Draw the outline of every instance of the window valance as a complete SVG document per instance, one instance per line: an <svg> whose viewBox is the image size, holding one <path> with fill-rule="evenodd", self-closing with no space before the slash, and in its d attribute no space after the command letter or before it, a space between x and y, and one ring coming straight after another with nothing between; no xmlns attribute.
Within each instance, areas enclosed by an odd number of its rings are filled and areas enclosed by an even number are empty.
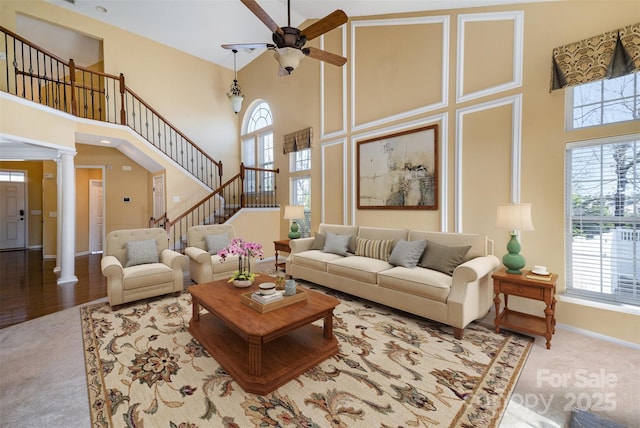
<svg viewBox="0 0 640 428"><path fill-rule="evenodd" d="M311 147L312 135L312 128L310 127L284 135L283 153L286 154L309 148Z"/></svg>
<svg viewBox="0 0 640 428"><path fill-rule="evenodd" d="M640 69L640 22L577 42L555 48L552 54L552 67L551 90L606 79L618 77L628 74Z"/></svg>

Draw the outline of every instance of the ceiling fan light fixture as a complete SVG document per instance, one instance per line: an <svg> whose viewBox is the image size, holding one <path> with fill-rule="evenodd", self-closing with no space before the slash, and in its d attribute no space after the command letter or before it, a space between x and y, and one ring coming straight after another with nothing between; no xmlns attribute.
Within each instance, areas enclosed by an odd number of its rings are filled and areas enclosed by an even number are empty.
<svg viewBox="0 0 640 428"><path fill-rule="evenodd" d="M305 55L300 49L293 48L287 47L282 48L276 48L274 53L274 57L276 58L282 69L286 70L288 74L289 74L297 68L300 62Z"/></svg>
<svg viewBox="0 0 640 428"><path fill-rule="evenodd" d="M236 115L241 109L244 96L241 92L241 89L239 85L237 80L236 59L237 50L233 48L234 58L234 79L232 84L228 93L226 94L231 104L233 110Z"/></svg>

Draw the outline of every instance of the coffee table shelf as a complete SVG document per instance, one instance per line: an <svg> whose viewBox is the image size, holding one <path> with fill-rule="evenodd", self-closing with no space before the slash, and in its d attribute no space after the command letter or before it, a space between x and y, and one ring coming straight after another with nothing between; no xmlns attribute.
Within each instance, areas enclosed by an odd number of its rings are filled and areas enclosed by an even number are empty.
<svg viewBox="0 0 640 428"><path fill-rule="evenodd" d="M333 310L340 303L336 298L310 290L305 290L307 299L298 304L289 305L267 313L260 313L240 301L247 289L238 289L223 280L188 287L193 303L193 316L189 324L189 331L245 391L265 395L298 376L338 352L338 343L333 333ZM252 285L257 288L259 282L269 280L265 278ZM200 308L206 308L208 313L200 313ZM323 323L313 323L320 319Z"/></svg>
<svg viewBox="0 0 640 428"><path fill-rule="evenodd" d="M211 314L203 314L198 322L190 322L190 331L194 336L212 355L216 360L246 392L264 395L269 393L335 354L338 350L338 341L324 338L323 328L312 325L307 325L292 332L262 345L261 361L250 361L250 356L247 350L247 342L221 321ZM261 365L261 375L251 375L251 365Z"/></svg>

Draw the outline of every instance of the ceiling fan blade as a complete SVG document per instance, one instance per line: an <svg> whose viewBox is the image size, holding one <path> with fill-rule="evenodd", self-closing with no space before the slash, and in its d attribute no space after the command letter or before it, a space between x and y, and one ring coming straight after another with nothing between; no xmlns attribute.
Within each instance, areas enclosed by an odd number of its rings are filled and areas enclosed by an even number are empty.
<svg viewBox="0 0 640 428"><path fill-rule="evenodd" d="M342 66L346 63L347 59L345 57L312 47L307 47L302 49L302 52L306 55L312 58L332 64L338 66Z"/></svg>
<svg viewBox="0 0 640 428"><path fill-rule="evenodd" d="M306 37L306 40L311 40L346 23L348 18L344 11L338 9L316 22L312 24L300 32Z"/></svg>
<svg viewBox="0 0 640 428"><path fill-rule="evenodd" d="M275 48L275 45L268 43L241 43L239 44L225 44L221 45L222 48L232 50L236 50L247 49L251 50L258 49L268 49Z"/></svg>
<svg viewBox="0 0 640 428"><path fill-rule="evenodd" d="M242 3L259 19L274 33L282 33L282 31L275 21L271 18L263 8L254 0L241 0Z"/></svg>

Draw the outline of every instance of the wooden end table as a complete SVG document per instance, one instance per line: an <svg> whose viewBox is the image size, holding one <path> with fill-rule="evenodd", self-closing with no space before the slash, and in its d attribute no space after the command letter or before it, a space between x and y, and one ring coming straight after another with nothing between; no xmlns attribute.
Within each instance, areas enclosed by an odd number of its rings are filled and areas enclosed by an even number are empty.
<svg viewBox="0 0 640 428"><path fill-rule="evenodd" d="M526 275L534 275L529 271L525 271L520 275L507 273L504 268L492 275L495 296L494 300L496 313L495 324L495 329L498 334L501 327L532 334L544 336L546 340L546 348L550 349L552 336L555 332L555 307L556 301L555 296L558 274L552 274L550 280L531 279ZM508 309L508 299L510 295L541 301L545 303L544 317L524 313ZM500 294L504 294L504 309L500 312L501 301Z"/></svg>
<svg viewBox="0 0 640 428"><path fill-rule="evenodd" d="M273 241L275 250L275 268L277 271L279 267L286 267L286 262L278 263L279 251L290 253L291 251L289 244L290 240L288 239L284 239L286 240L279 240Z"/></svg>
<svg viewBox="0 0 640 428"><path fill-rule="evenodd" d="M242 294L257 290L259 283L274 280L269 276L261 274L250 288L236 288L225 280L221 280L190 286L188 290L192 294L193 314L188 330L246 392L265 395L337 353L339 349L338 342L333 333L333 310L340 302L336 298L307 289L307 299L266 313L258 312L242 302ZM317 320L324 320L324 328L311 324ZM202 306L208 313L199 313Z"/></svg>

